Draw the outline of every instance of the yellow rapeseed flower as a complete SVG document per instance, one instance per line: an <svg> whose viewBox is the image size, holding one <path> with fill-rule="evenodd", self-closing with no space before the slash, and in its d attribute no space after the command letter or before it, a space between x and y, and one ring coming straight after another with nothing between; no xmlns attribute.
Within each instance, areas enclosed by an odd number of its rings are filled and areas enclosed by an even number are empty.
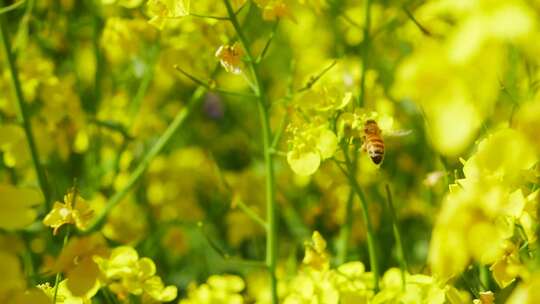
<svg viewBox="0 0 540 304"><path fill-rule="evenodd" d="M219 47L215 54L215 56L219 59L221 64L226 71L235 74L241 74L243 66L242 59L244 55L244 51L239 43L235 43L232 45L223 45Z"/></svg>
<svg viewBox="0 0 540 304"><path fill-rule="evenodd" d="M225 275L213 275L208 278L207 282L198 286L195 284L190 284L188 287L188 297L179 301L179 304L211 304L215 303L240 304L244 304L244 299L240 293L245 289L245 282L241 277L233 275L223 274Z"/></svg>
<svg viewBox="0 0 540 304"><path fill-rule="evenodd" d="M82 297L74 296L67 286L67 280L62 280L59 284L57 291L56 302L58 304L91 304L92 302L90 296L86 296ZM50 286L50 284L48 283L38 285L38 289L39 288L44 291L51 301L53 299L55 290L55 286Z"/></svg>
<svg viewBox="0 0 540 304"><path fill-rule="evenodd" d="M153 261L148 258L140 258L136 250L128 246L122 246L113 249L109 257L96 256L95 260L104 276L105 282L113 292L117 294L120 299L124 299L130 294L146 297L156 302L166 302L171 301L177 297L177 288L174 286L165 286L160 277L156 275L156 267Z"/></svg>
<svg viewBox="0 0 540 304"><path fill-rule="evenodd" d="M306 243L305 246L305 255L303 261L304 264L314 269L319 270L327 270L329 267L329 256L326 250L326 242L323 238L318 231L314 231L312 235L312 242Z"/></svg>
<svg viewBox="0 0 540 304"><path fill-rule="evenodd" d="M190 10L190 0L149 0L147 6L148 4L148 11L151 17L152 18L148 22L159 29L163 29L164 26L167 19L171 19L183 17L188 15Z"/></svg>
<svg viewBox="0 0 540 304"><path fill-rule="evenodd" d="M306 176L314 174L320 166L320 162L333 156L337 148L338 143L337 136L323 124L297 122L299 123L291 123L288 127L288 132L292 134L289 144L290 148L287 154L287 161L291 168L296 174Z"/></svg>
<svg viewBox="0 0 540 304"><path fill-rule="evenodd" d="M381 291L375 295L370 303L376 304L391 303L402 303L435 304L441 304L446 303L446 297L445 290L439 286L436 280L432 277L420 274L414 275L406 274L405 279L406 283L405 288L403 291L401 272L398 268L391 268L383 276L381 284Z"/></svg>
<svg viewBox="0 0 540 304"><path fill-rule="evenodd" d="M506 302L508 304L535 304L540 302L540 275L537 273L530 278L522 282L515 288L510 296Z"/></svg>
<svg viewBox="0 0 540 304"><path fill-rule="evenodd" d="M9 124L5 124L0 127L0 149L3 153L3 161L6 166L11 168L16 167L20 167L24 164L29 160L29 155L26 141L24 132L21 126L13 125Z"/></svg>
<svg viewBox="0 0 540 304"><path fill-rule="evenodd" d="M88 203L79 195L75 189L71 189L64 197L64 203L59 202L55 202L51 211L47 214L43 220L43 225L53 228L53 234L56 234L61 226L67 224L74 224L79 229L84 230L90 222L92 218L93 212Z"/></svg>
<svg viewBox="0 0 540 304"><path fill-rule="evenodd" d="M530 169L537 161L534 150L519 132L508 128L499 130L479 143L476 153L464 162L463 171L466 177L458 182L445 197L442 208L433 231L429 259L434 274L444 280L462 272L471 260L486 264L496 263L492 267L496 280L501 286L505 286L519 274L519 260L512 254L505 254L508 250L508 240L513 236L515 223L522 223L526 234L534 235L532 221L536 208L530 204L537 197L535 192L525 197L521 189L515 189L524 181L520 177L524 171ZM448 247L461 249L457 251L447 251Z"/></svg>
<svg viewBox="0 0 540 304"><path fill-rule="evenodd" d="M101 285L99 281L100 273L98 266L94 261L94 256L107 256L108 250L105 239L99 234L93 234L85 237L72 237L64 248L59 256L54 263L51 270L56 273L60 272L64 273L66 280L66 286L71 294L77 297L90 298L96 294Z"/></svg>
<svg viewBox="0 0 540 304"><path fill-rule="evenodd" d="M279 18L287 18L295 22L296 20L290 9L290 4L286 3L289 1L281 0L255 0L254 2L262 9L263 19L267 21L271 21L275 20Z"/></svg>
<svg viewBox="0 0 540 304"><path fill-rule="evenodd" d="M49 304L50 302L46 295L41 290L34 288L27 289L27 283L20 263L18 257L11 253L0 251L0 272L2 275L2 284L0 284L0 303L21 304L26 304L30 303L35 304Z"/></svg>

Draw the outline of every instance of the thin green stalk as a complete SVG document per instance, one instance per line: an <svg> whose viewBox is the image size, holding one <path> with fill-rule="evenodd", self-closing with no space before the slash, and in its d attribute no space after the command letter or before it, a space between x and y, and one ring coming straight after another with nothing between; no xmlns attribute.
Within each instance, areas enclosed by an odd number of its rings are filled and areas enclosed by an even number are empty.
<svg viewBox="0 0 540 304"><path fill-rule="evenodd" d="M247 267L266 268L266 264L262 261L252 260L247 260L240 258L232 256L226 252L219 246L215 240L211 238L205 230L203 222L199 222L197 225L201 233L209 245L213 250L216 253L225 261L229 263Z"/></svg>
<svg viewBox="0 0 540 304"><path fill-rule="evenodd" d="M235 201L235 204L249 217L254 221L258 223L261 227L265 229L265 230L268 229L267 226L266 222L254 211L249 207L240 199L239 199Z"/></svg>
<svg viewBox="0 0 540 304"><path fill-rule="evenodd" d="M395 237L398 254L398 258L400 266L401 271L402 285L403 290L405 290L406 282L406 275L408 268L404 251L402 243L401 235L398 224L392 197L390 187L387 183L385 186L386 190L388 204L390 212L393 229L394 239Z"/></svg>
<svg viewBox="0 0 540 304"><path fill-rule="evenodd" d="M174 65L175 69L195 83L205 88L210 91L226 95L245 97L249 98L250 97L255 97L254 95L238 92L230 91L218 88L213 85L209 83L204 81L198 77L191 74L184 70L178 65Z"/></svg>
<svg viewBox="0 0 540 304"><path fill-rule="evenodd" d="M480 285L481 291L488 291L490 290L489 275L489 271L487 266L485 265L479 265L479 279L481 284Z"/></svg>
<svg viewBox="0 0 540 304"><path fill-rule="evenodd" d="M143 100L147 92L154 75L154 69L159 53L159 46L153 46L149 52L148 60L146 61L144 73L138 88L134 97L129 107L130 116L131 118L130 123L130 127L134 122L136 117L140 109Z"/></svg>
<svg viewBox="0 0 540 304"><path fill-rule="evenodd" d="M13 41L13 50L20 50L27 46L27 40L29 36L29 29L28 29L31 19L36 0L28 0L25 4L25 10L23 16L21 17L15 37Z"/></svg>
<svg viewBox="0 0 540 304"><path fill-rule="evenodd" d="M99 127L107 129L110 131L119 133L122 137L124 141L128 141L134 139L129 133L127 129L120 123L114 121L108 120L89 119L89 123L90 123L94 124Z"/></svg>
<svg viewBox="0 0 540 304"><path fill-rule="evenodd" d="M23 236L24 248L25 246L24 251L22 254L23 263L24 267L25 275L28 281L29 286L33 286L32 287L36 285L36 274L33 261L32 252L30 248L30 243L28 235L24 234Z"/></svg>
<svg viewBox="0 0 540 304"><path fill-rule="evenodd" d="M105 206L97 216L86 231L87 233L95 231L101 227L107 215L129 192L140 179L152 161L163 149L177 131L183 124L195 106L201 99L206 89L199 87L195 91L186 107L180 110L164 132L157 141L146 154L143 159L129 177L128 181L124 187L110 198Z"/></svg>
<svg viewBox="0 0 540 304"><path fill-rule="evenodd" d="M56 274L55 281L53 297L53 304L56 304L57 295L58 291L58 287L61 279L61 273L60 271ZM70 228L69 225L66 229L66 233L64 237L62 246L62 250L64 249L69 239L70 232ZM74 198L76 195L76 193L74 193Z"/></svg>
<svg viewBox="0 0 540 304"><path fill-rule="evenodd" d="M234 192L226 180L220 168L212 155L211 158L215 164L216 171L219 180L221 184L225 189L229 196L232 197L232 201L231 205L236 206L241 210L249 217L254 221L258 223L262 228L267 229L267 225L265 221L253 210L242 201L242 199L235 197Z"/></svg>
<svg viewBox="0 0 540 304"><path fill-rule="evenodd" d="M275 21L272 29L268 39L263 49L259 55L256 60L256 63L260 63L264 58L273 40L277 30L279 23L279 19Z"/></svg>
<svg viewBox="0 0 540 304"><path fill-rule="evenodd" d="M88 3L88 8L90 9L92 16L92 46L94 51L94 55L96 62L96 68L94 76L94 92L93 90L94 105L93 109L94 113L98 113L98 108L102 101L101 89L101 85L103 77L102 76L104 72L104 60L100 45L101 29L101 19L99 9L101 8L93 1Z"/></svg>
<svg viewBox="0 0 540 304"><path fill-rule="evenodd" d="M192 13L190 13L189 16L198 17L196 18L211 19L215 20L226 21L230 19L227 17L217 16L207 15Z"/></svg>
<svg viewBox="0 0 540 304"><path fill-rule="evenodd" d="M428 36L432 36L431 32L424 27L414 16L407 8L406 6L403 6L403 9L408 18L414 23L423 34Z"/></svg>
<svg viewBox="0 0 540 304"><path fill-rule="evenodd" d="M26 1L27 0L21 0L19 1L14 3L10 5L0 8L0 14L3 14L14 10L18 8L23 5Z"/></svg>
<svg viewBox="0 0 540 304"><path fill-rule="evenodd" d="M276 150L280 142L282 136L284 132L287 125L288 120L289 116L288 113L285 113L281 120L276 132L275 131L274 137L271 144L271 148L272 150Z"/></svg>
<svg viewBox="0 0 540 304"><path fill-rule="evenodd" d="M369 215L369 211L367 201L365 196L355 177L356 169L356 165L352 162L350 158L346 147L343 147L343 151L345 156L347 166L347 170L346 174L349 180L350 185L355 192L358 196L360 200L363 218L366 224L367 232L367 238L369 258L370 262L371 270L373 274L374 289L376 293L379 289L379 282L380 276L379 271L378 258L376 252L376 240L373 227Z"/></svg>
<svg viewBox="0 0 540 304"><path fill-rule="evenodd" d="M303 246L306 239L311 238L311 232L309 228L305 224L302 218L296 209L290 204L286 204L282 206L281 213L283 217L284 225L286 225L291 234L296 241L299 246ZM286 198L291 201L295 198Z"/></svg>
<svg viewBox="0 0 540 304"><path fill-rule="evenodd" d="M362 71L360 83L360 92L359 97L357 101L359 107L362 107L364 105L365 93L365 86L367 70L367 63L369 54L370 40L371 15L371 0L366 0L365 4L364 19L364 24L362 50Z"/></svg>
<svg viewBox="0 0 540 304"><path fill-rule="evenodd" d="M105 299L106 299L107 303L112 304L116 304L119 302L115 299L117 298L112 294L108 288L109 287L104 287L106 288L102 288L101 291Z"/></svg>
<svg viewBox="0 0 540 304"><path fill-rule="evenodd" d="M353 209L354 195L354 191L351 187L346 207L346 220L340 232L340 248L338 248L338 265L342 264L347 260L348 247L353 221ZM358 153L355 153L353 156L351 164L352 164L351 168L357 168L358 158ZM344 172L348 172L342 168L342 167L336 159L334 159L336 163L340 168Z"/></svg>
<svg viewBox="0 0 540 304"><path fill-rule="evenodd" d="M32 162L38 178L38 182L44 197L47 209L50 209L51 199L50 192L47 184L46 175L44 170L40 163L36 144L33 135L32 129L23 95L17 70L15 66L15 60L11 51L11 46L4 21L3 16L0 16L0 37L4 52L14 92L17 109L17 119L24 129L25 135L30 151ZM0 0L0 5L4 2Z"/></svg>
<svg viewBox="0 0 540 304"><path fill-rule="evenodd" d="M273 157L271 151L272 138L269 117L269 105L264 87L261 81L258 69L258 65L255 61L247 40L241 28L236 15L229 0L223 0L226 7L231 22L245 51L248 63L255 81L254 93L258 98L257 104L260 118L262 133L264 158L265 162L266 182L267 225L266 262L268 268L271 287L272 304L278 304L277 283L276 271L277 255L277 234L275 189L274 168Z"/></svg>
<svg viewBox="0 0 540 304"><path fill-rule="evenodd" d="M340 265L346 262L347 259L348 247L349 242L352 228L353 218L354 191L351 188L346 204L346 215L345 222L340 230L339 238L339 242L337 256L337 265Z"/></svg>
<svg viewBox="0 0 540 304"><path fill-rule="evenodd" d="M297 93L300 93L306 91L310 89L329 71L337 64L337 60L333 60L331 64L324 68L322 71L315 75L310 77L308 81L302 88L298 89Z"/></svg>

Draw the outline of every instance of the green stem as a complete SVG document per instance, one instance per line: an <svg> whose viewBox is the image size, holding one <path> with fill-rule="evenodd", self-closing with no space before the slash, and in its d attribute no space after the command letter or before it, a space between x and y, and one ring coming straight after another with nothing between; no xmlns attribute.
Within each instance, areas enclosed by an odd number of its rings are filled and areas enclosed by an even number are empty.
<svg viewBox="0 0 540 304"><path fill-rule="evenodd" d="M339 236L339 241L337 257L337 265L340 265L346 262L347 258L348 248L349 241L351 233L353 220L353 210L354 196L354 192L351 188L346 204L346 216L344 225L341 228Z"/></svg>
<svg viewBox="0 0 540 304"><path fill-rule="evenodd" d="M224 187L228 194L231 198L232 201L230 206L237 207L241 210L251 219L259 224L263 228L266 230L268 228L265 221L252 209L243 202L241 198L235 197L234 191L229 184L223 175L223 172L221 172L221 169L217 163L212 153L211 159L215 166L217 175L220 183Z"/></svg>
<svg viewBox="0 0 540 304"><path fill-rule="evenodd" d="M36 274L33 261L32 252L30 248L30 244L29 238L27 235L23 235L23 240L25 249L23 253L22 254L23 263L24 267L25 275L28 280L29 287L34 287L36 284Z"/></svg>
<svg viewBox="0 0 540 304"><path fill-rule="evenodd" d="M398 254L398 258L400 265L402 280L402 287L404 291L406 284L405 278L406 280L406 275L408 268L404 251L402 243L401 235L398 224L395 209L393 203L392 195L391 192L390 187L387 183L385 186L386 190L388 204L390 212L393 229L394 239L395 237Z"/></svg>
<svg viewBox="0 0 540 304"><path fill-rule="evenodd" d="M281 213L283 217L284 225L286 225L291 234L299 246L303 247L305 240L311 238L311 233L310 229L306 226L297 210L290 204L286 204L280 207L282 207ZM293 201L295 199L291 197L286 199L289 201Z"/></svg>
<svg viewBox="0 0 540 304"><path fill-rule="evenodd" d="M212 250L217 254L225 261L229 263L234 264L241 266L261 268L267 268L266 264L262 261L252 260L247 260L240 258L234 257L230 255L221 248L214 239L211 238L205 230L203 222L199 222L197 225L201 233L209 245Z"/></svg>
<svg viewBox="0 0 540 304"><path fill-rule="evenodd" d="M46 175L44 170L40 163L38 155L37 147L34 140L31 124L29 120L29 117L21 87L18 72L15 66L15 60L11 51L11 46L4 22L3 16L0 16L0 37L9 71L13 89L14 89L15 98L17 109L17 119L24 129L25 135L30 151L32 162L38 178L38 182L44 197L47 209L50 209L51 199L50 192L47 184ZM0 4L4 1L0 0Z"/></svg>
<svg viewBox="0 0 540 304"><path fill-rule="evenodd" d="M262 228L267 229L267 225L265 221L253 210L243 202L241 198L235 196L234 191L227 182L220 168L212 154L211 158L215 166L217 175L221 185L223 186L228 194L232 199L231 206L237 207L245 213L249 217L254 221L258 223Z"/></svg>
<svg viewBox="0 0 540 304"><path fill-rule="evenodd" d="M403 6L403 9L408 18L414 23L423 34L428 36L432 36L431 32L424 27L414 16L407 8L406 6Z"/></svg>
<svg viewBox="0 0 540 304"><path fill-rule="evenodd" d="M271 148L272 150L276 150L280 142L280 140L284 132L287 125L288 119L288 113L285 113L282 118L276 132L275 133L271 144Z"/></svg>
<svg viewBox="0 0 540 304"><path fill-rule="evenodd" d="M53 297L53 304L56 304L57 295L58 291L59 284L61 279L61 271L59 271L56 275L55 279L55 283ZM70 232L70 228L69 225L66 229L66 233L64 237L62 246L62 250L64 249L69 239ZM74 197L76 194L77 193L74 193Z"/></svg>
<svg viewBox="0 0 540 304"><path fill-rule="evenodd" d="M277 19L274 24L272 30L268 39L263 49L259 55L256 60L257 63L260 63L264 58L273 40L277 30L279 23L279 19Z"/></svg>
<svg viewBox="0 0 540 304"><path fill-rule="evenodd" d="M375 292L378 292L379 288L379 276L380 278L378 261L376 251L376 240L374 231L369 214L368 204L365 196L355 177L356 171L356 165L352 162L350 158L346 147L343 147L343 150L345 157L347 165L347 170L346 174L349 180L350 185L360 199L361 206L363 218L366 224L367 232L367 236L368 250L371 269L372 273L373 273L374 287Z"/></svg>
<svg viewBox="0 0 540 304"><path fill-rule="evenodd" d="M154 70L155 64L159 55L159 46L154 46L150 48L149 57L146 62L145 67L144 73L138 88L134 97L129 107L130 117L131 117L129 125L132 126L139 111L144 98L147 92L154 75Z"/></svg>
<svg viewBox="0 0 540 304"><path fill-rule="evenodd" d="M118 133L122 136L123 140L126 141L133 140L133 138L129 133L127 129L120 123L114 121L108 120L89 119L89 123L90 123L94 124L99 127L107 129L110 131Z"/></svg>
<svg viewBox="0 0 540 304"><path fill-rule="evenodd" d="M213 19L215 20L226 21L230 19L227 17L218 16L206 15L191 13L188 15L191 16L199 18L208 19Z"/></svg>
<svg viewBox="0 0 540 304"><path fill-rule="evenodd" d="M98 113L98 108L102 101L101 90L102 77L104 70L103 54L102 54L100 45L101 29L101 20L99 10L99 6L92 1L88 5L92 15L92 46L94 51L94 55L96 62L96 68L94 76L94 86L93 97L94 101L92 109L94 113Z"/></svg>
<svg viewBox="0 0 540 304"><path fill-rule="evenodd" d="M482 291L488 291L490 290L489 277L489 271L487 266L485 265L480 264L479 267L479 271L480 287Z"/></svg>
<svg viewBox="0 0 540 304"><path fill-rule="evenodd" d="M367 70L367 62L369 54L370 38L371 15L371 11L370 9L372 0L366 0L365 4L364 19L364 24L362 50L362 71L360 83L360 92L359 97L357 102L359 107L363 106L365 102L365 86Z"/></svg>
<svg viewBox="0 0 540 304"><path fill-rule="evenodd" d="M348 247L353 221L353 211L354 195L354 191L351 187L346 207L346 220L340 232L340 246L338 254L338 265L345 263L346 259L347 259ZM358 158L358 153L355 153L351 163L353 168L357 168ZM334 160L339 167L342 168L338 161L335 158ZM345 172L347 170L340 169Z"/></svg>
<svg viewBox="0 0 540 304"><path fill-rule="evenodd" d="M265 230L268 229L266 222L254 211L249 207L240 199L239 199L235 201L235 204L250 218L254 221L258 223L261 227L265 229Z"/></svg>
<svg viewBox="0 0 540 304"><path fill-rule="evenodd" d="M26 47L27 39L29 35L28 32L29 23L31 19L33 10L35 5L35 0L27 0L25 6L25 10L23 15L20 20L17 31L15 35L13 46L13 50L19 50L22 48Z"/></svg>
<svg viewBox="0 0 540 304"><path fill-rule="evenodd" d="M244 93L225 90L223 89L217 88L209 83L204 81L200 78L191 74L184 70L178 65L174 65L175 69L195 83L205 88L209 91L226 95L230 95L234 96L245 97L249 98L250 97L254 97L256 96L252 95Z"/></svg>
<svg viewBox="0 0 540 304"><path fill-rule="evenodd" d="M118 192L113 195L85 232L87 233L95 231L102 226L107 215L131 190L140 179L152 161L163 149L177 131L183 124L195 106L201 99L206 89L199 87L195 91L186 107L180 110L164 132L157 141L146 154L142 160L130 176L125 186Z"/></svg>
<svg viewBox="0 0 540 304"><path fill-rule="evenodd" d="M248 63L255 81L254 93L259 98L257 103L261 124L266 177L267 230L266 255L266 264L268 268L269 276L271 287L271 296L273 304L278 304L277 283L276 271L277 253L277 233L274 168L273 157L271 151L272 138L269 117L269 105L264 87L262 83L258 69L258 65L255 61L248 42L241 28L236 15L229 0L223 0L226 7L231 22L245 51Z"/></svg>
<svg viewBox="0 0 540 304"><path fill-rule="evenodd" d="M334 60L331 64L324 68L322 71L315 75L310 77L310 78L307 82L302 88L298 89L297 93L300 93L306 91L310 89L329 71L337 64L337 60Z"/></svg>
<svg viewBox="0 0 540 304"><path fill-rule="evenodd" d="M109 291L108 287L105 287L101 289L103 295L108 304L114 304L118 303L116 300L115 296L111 294L110 289Z"/></svg>
<svg viewBox="0 0 540 304"><path fill-rule="evenodd" d="M23 5L26 1L25 0L21 0L19 1L14 3L10 5L0 8L0 14L3 14L9 12L18 8Z"/></svg>

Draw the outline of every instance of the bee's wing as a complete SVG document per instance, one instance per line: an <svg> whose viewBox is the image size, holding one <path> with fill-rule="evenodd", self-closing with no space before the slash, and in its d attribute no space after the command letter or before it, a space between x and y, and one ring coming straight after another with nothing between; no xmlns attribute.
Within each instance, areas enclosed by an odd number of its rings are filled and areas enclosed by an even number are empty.
<svg viewBox="0 0 540 304"><path fill-rule="evenodd" d="M384 131L383 133L385 137L402 137L407 136L413 133L413 131L409 129L410 130L392 130Z"/></svg>

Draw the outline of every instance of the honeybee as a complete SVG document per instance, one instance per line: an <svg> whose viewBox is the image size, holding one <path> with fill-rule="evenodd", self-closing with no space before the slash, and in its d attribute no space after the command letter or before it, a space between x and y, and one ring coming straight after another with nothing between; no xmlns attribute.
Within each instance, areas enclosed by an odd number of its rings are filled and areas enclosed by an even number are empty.
<svg viewBox="0 0 540 304"><path fill-rule="evenodd" d="M383 138L383 130L379 126L376 121L372 119L366 120L364 125L362 138L363 142L362 147L361 147L363 151L368 153L368 155L373 162L373 163L377 165L381 164L384 158L385 150L385 146ZM398 137L407 136L413 132L410 130L385 130L384 135L390 137Z"/></svg>
<svg viewBox="0 0 540 304"><path fill-rule="evenodd" d="M370 119L365 122L362 139L363 139L362 151L367 152L372 161L377 165L381 163L384 157L385 148L384 143L382 136L382 132L375 120Z"/></svg>

